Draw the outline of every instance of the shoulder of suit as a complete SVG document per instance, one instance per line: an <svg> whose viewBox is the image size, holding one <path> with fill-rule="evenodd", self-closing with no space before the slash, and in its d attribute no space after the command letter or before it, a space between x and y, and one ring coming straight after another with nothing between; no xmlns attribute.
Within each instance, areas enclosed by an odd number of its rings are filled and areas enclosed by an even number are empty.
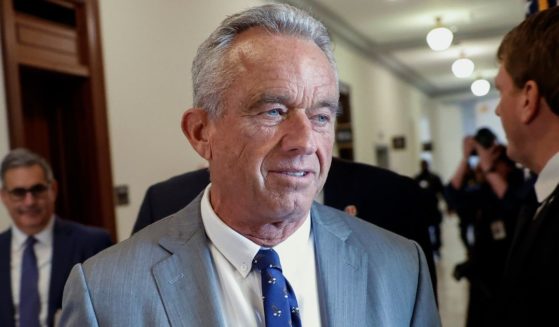
<svg viewBox="0 0 559 327"><path fill-rule="evenodd" d="M204 168L174 176L168 179L154 184L148 188L157 190L162 189L174 189L177 187L181 188L186 186L191 187L195 187L195 185L200 184L207 185L209 182L209 173L208 169Z"/></svg>
<svg viewBox="0 0 559 327"><path fill-rule="evenodd" d="M351 234L366 243L370 241L386 242L388 244L407 244L408 247L411 241L399 235L357 217L351 216L340 210L316 203L314 206L315 213L317 216L317 222L328 228L329 225L335 233L344 233L339 230L347 228L345 235L351 238Z"/></svg>
<svg viewBox="0 0 559 327"><path fill-rule="evenodd" d="M110 241L110 236L108 232L103 229L98 227L88 226L73 221L56 218L55 227L60 229L61 231L73 234L79 238L84 238L88 240L95 239L100 239L104 240L109 239Z"/></svg>

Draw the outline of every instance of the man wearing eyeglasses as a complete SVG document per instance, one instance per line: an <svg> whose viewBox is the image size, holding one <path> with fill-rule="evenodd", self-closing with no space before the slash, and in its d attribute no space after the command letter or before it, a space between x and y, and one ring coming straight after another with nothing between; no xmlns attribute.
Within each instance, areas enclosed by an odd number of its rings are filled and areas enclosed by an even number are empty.
<svg viewBox="0 0 559 327"><path fill-rule="evenodd" d="M49 164L40 156L25 149L14 149L3 159L1 166L1 198L13 222L12 226L6 231L0 234L0 296L0 326L14 327L12 326L53 326L55 313L61 308L63 288L72 266L86 259L112 244L109 234L105 231L63 220L55 215L55 202L57 194L57 184Z"/></svg>

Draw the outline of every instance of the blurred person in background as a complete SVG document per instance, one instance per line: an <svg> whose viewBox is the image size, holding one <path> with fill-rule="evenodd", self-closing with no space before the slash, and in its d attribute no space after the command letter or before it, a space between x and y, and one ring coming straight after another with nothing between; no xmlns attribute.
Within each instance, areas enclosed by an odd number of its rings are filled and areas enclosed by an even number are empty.
<svg viewBox="0 0 559 327"><path fill-rule="evenodd" d="M448 188L448 193L455 203L468 207L472 214L474 238L466 262L459 264L455 267L454 275L455 279L467 278L470 283L469 301L467 315L467 326L492 326L491 317L496 294L499 287L504 268L506 258L513 234L517 216L521 205L521 195L524 188L524 174L506 154L506 148L502 145L497 143L495 135L488 128L482 128L473 136L467 136L464 141L463 158ZM471 156L476 156L477 166L471 168L467 167ZM474 181L469 181L465 178L473 169L474 175L470 176Z"/></svg>
<svg viewBox="0 0 559 327"><path fill-rule="evenodd" d="M495 83L501 97L496 112L502 123L508 142L508 155L538 175L533 201L527 201L519 217L514 240L508 257L503 280L503 288L498 307L497 326L559 326L559 315L557 315L559 286L559 197L559 27L559 7L553 7L530 16L505 36L498 50L497 55L500 65Z"/></svg>
<svg viewBox="0 0 559 327"><path fill-rule="evenodd" d="M441 232L440 226L442 222L443 216L439 208L439 200L441 199L445 200L444 187L441 178L430 170L429 163L426 159L420 161L420 172L414 177L419 186L428 193L428 199L435 200L435 203L430 206L432 208L429 222L429 231L433 252L436 257L440 257L440 249L442 245Z"/></svg>
<svg viewBox="0 0 559 327"><path fill-rule="evenodd" d="M62 219L55 214L55 203L58 187L50 166L45 159L27 149L19 148L8 153L2 161L1 170L2 185L0 195L13 223L11 227L0 234L0 301L0 326L10 327L45 326L53 326L56 312L61 309L63 288L72 267L111 245L112 241L108 233L98 228L88 227Z"/></svg>

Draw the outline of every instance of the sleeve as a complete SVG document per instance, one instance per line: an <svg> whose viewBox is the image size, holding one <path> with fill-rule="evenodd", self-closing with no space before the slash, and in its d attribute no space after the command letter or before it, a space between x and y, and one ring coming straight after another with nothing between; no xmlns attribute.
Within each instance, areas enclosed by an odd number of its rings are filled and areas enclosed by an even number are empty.
<svg viewBox="0 0 559 327"><path fill-rule="evenodd" d="M67 280L64 290L62 308L62 312L59 324L60 327L71 326L99 326L93 305L90 292L87 283L81 264L77 264L73 268Z"/></svg>

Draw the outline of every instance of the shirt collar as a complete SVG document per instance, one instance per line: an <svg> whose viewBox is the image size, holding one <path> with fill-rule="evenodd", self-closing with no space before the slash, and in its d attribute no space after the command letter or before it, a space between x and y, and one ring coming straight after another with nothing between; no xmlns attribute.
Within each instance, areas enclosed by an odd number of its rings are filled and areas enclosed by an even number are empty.
<svg viewBox="0 0 559 327"><path fill-rule="evenodd" d="M535 184L535 189L537 197L538 202L541 203L553 192L559 183L559 152L553 156L548 161L539 175Z"/></svg>
<svg viewBox="0 0 559 327"><path fill-rule="evenodd" d="M55 220L53 215L45 227L42 231L34 235L37 242L48 246L52 245L53 235L54 222ZM29 236L22 231L14 224L12 226L12 233L13 243L18 250L23 247L26 241Z"/></svg>
<svg viewBox="0 0 559 327"><path fill-rule="evenodd" d="M245 279L250 272L252 267L252 260L259 250L262 247L237 232L224 223L217 215L211 206L209 197L211 186L210 183L205 190L201 200L201 214L205 230L210 240L217 249L236 269ZM274 247L284 265L291 260L288 259L293 257L293 253L298 253L309 241L311 228L310 211L304 222L290 237Z"/></svg>

